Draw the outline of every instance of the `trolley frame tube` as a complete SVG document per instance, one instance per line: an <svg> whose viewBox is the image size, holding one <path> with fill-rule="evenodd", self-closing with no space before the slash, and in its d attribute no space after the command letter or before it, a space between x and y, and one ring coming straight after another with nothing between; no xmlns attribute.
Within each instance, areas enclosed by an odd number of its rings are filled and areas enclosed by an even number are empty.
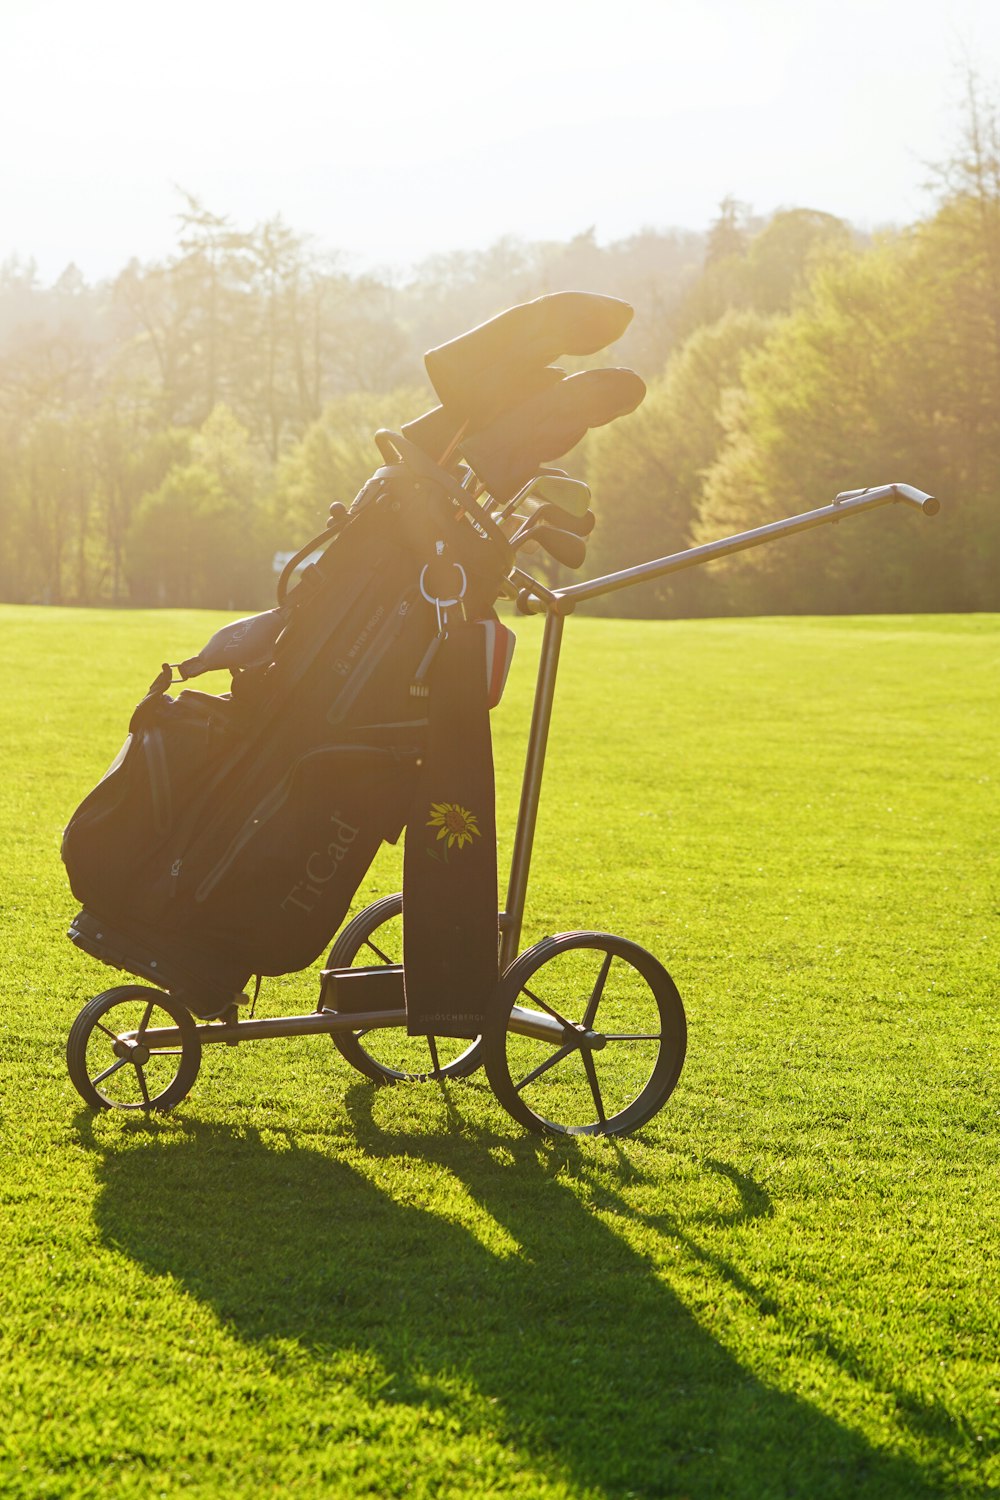
<svg viewBox="0 0 1000 1500"><path fill-rule="evenodd" d="M543 613L547 615L541 650L505 907L501 920L500 966L503 971L516 957L523 920L563 629L563 620L580 603L724 557L788 535L841 521L844 517L895 503L905 503L933 517L941 508L936 498L911 486L899 483L841 493L826 506L580 583L549 590L518 568L510 575L518 590L518 604L523 613Z"/></svg>

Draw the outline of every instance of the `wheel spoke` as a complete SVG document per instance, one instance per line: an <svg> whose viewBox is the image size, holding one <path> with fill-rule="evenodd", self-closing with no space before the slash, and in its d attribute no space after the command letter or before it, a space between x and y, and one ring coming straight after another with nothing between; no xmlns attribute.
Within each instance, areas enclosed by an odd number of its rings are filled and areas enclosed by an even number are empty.
<svg viewBox="0 0 1000 1500"><path fill-rule="evenodd" d="M99 1019L94 1023L96 1028L102 1031L107 1037L113 1041L119 1041L119 1034L105 1025Z"/></svg>
<svg viewBox="0 0 1000 1500"><path fill-rule="evenodd" d="M526 986L521 986L521 992L547 1013L568 1031L572 1031L576 1029L572 1023L552 1006L535 994Z"/></svg>
<svg viewBox="0 0 1000 1500"><path fill-rule="evenodd" d="M150 1000L147 1004L141 1021L136 1034L138 1036L145 1032L149 1024L155 1005L155 1000Z"/></svg>
<svg viewBox="0 0 1000 1500"><path fill-rule="evenodd" d="M392 961L386 953L384 952L369 937L365 939L365 944L381 961L385 965L392 965Z"/></svg>
<svg viewBox="0 0 1000 1500"><path fill-rule="evenodd" d="M430 1034L426 1037L432 1062L433 1070L436 1072L440 1071L440 1065L436 1042L436 1038Z"/></svg>
<svg viewBox="0 0 1000 1500"><path fill-rule="evenodd" d="M589 1084L595 1107L597 1112L598 1122L602 1124L607 1123L595 1065L592 1053L588 1047L584 1047L581 1051L582 1060Z"/></svg>
<svg viewBox="0 0 1000 1500"><path fill-rule="evenodd" d="M128 1059L124 1058L116 1061L97 1075L90 1079L91 1084L96 1087L100 1083L116 1072L125 1065Z"/></svg>
<svg viewBox="0 0 1000 1500"><path fill-rule="evenodd" d="M573 1039L569 1041L559 1048L518 1082L513 1085L514 1089L519 1092L562 1060L579 1047L579 1035L574 1035Z"/></svg>
<svg viewBox="0 0 1000 1500"><path fill-rule="evenodd" d="M587 1031L592 1029L597 1010L601 1000L614 955L611 951L606 951L603 962L585 1011L581 1024Z"/></svg>
<svg viewBox="0 0 1000 1500"><path fill-rule="evenodd" d="M144 1104L149 1107L151 1103L142 1066L138 1063L133 1063L142 1096Z"/></svg>

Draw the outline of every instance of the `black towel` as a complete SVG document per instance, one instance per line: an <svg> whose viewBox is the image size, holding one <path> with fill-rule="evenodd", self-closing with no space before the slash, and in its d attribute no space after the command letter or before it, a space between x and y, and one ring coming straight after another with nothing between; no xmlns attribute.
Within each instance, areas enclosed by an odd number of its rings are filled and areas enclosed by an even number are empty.
<svg viewBox="0 0 1000 1500"><path fill-rule="evenodd" d="M428 675L428 741L405 838L403 885L404 968L408 1033L471 1037L479 1035L496 992L498 973L498 922L495 796L482 623L461 623L449 628L436 653Z"/></svg>

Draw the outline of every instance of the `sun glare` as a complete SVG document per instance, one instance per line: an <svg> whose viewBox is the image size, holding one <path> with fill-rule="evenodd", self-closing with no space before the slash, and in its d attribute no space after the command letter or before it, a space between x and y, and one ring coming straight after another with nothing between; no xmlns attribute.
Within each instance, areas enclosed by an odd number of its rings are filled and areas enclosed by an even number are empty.
<svg viewBox="0 0 1000 1500"><path fill-rule="evenodd" d="M1000 11L981 0L956 0L946 16L915 11L901 0L805 6L781 0L657 3L623 0L612 11L593 0L514 1L503 10L442 0L417 8L400 0L322 7L290 0L278 19L227 3L207 6L184 0L155 16L122 0L98 0L85 7L49 0L6 6L0 34L10 66L0 104L0 129L6 145L4 226L0 254L32 255L50 278L73 259L90 276L112 275L132 256L162 256L172 239L177 183L223 212L251 222L274 214L371 264L405 265L430 251L486 244L504 234L567 238L593 225L603 238L621 237L650 224L702 228L728 192L764 211L805 202L868 224L910 218L919 209L924 160L933 159L956 94L954 70L964 59L999 55Z"/></svg>

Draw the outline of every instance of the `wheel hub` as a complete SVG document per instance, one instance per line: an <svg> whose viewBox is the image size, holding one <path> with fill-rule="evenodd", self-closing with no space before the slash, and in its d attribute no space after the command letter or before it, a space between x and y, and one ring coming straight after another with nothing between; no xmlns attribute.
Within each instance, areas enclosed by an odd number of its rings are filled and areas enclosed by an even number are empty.
<svg viewBox="0 0 1000 1500"><path fill-rule="evenodd" d="M150 1056L150 1047L146 1044L126 1038L118 1038L114 1044L112 1050L118 1058L140 1065L147 1063Z"/></svg>
<svg viewBox="0 0 1000 1500"><path fill-rule="evenodd" d="M567 1041L576 1039L576 1043L581 1049L586 1048L592 1052L602 1050L607 1044L607 1038L605 1034L584 1028L581 1024L576 1023L572 1026L571 1034L567 1036Z"/></svg>

